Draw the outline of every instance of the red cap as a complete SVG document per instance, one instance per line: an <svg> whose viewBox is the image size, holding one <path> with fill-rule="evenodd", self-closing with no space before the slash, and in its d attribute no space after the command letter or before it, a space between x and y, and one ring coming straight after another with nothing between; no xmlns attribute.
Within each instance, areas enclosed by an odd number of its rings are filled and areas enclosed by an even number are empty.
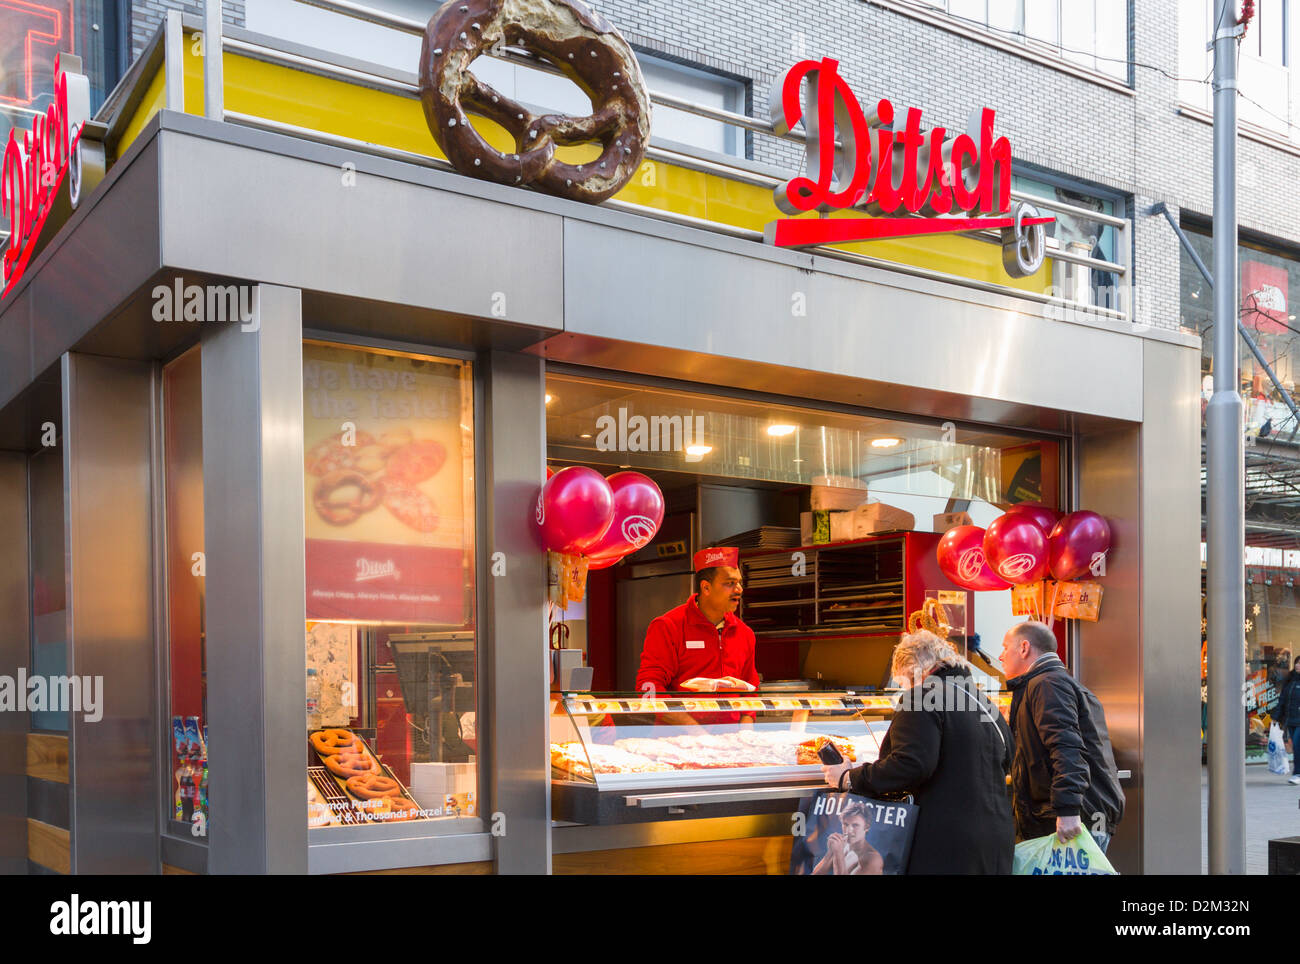
<svg viewBox="0 0 1300 964"><path fill-rule="evenodd" d="M732 547L714 547L701 550L695 553L693 559L694 571L698 572L708 568L721 566L739 568L738 548Z"/></svg>

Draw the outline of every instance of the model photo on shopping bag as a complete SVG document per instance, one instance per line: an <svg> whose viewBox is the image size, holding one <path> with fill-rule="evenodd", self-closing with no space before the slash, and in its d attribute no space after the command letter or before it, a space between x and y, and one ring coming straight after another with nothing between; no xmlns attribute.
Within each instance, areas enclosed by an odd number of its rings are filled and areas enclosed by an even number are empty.
<svg viewBox="0 0 1300 964"><path fill-rule="evenodd" d="M847 875L900 875L906 870L918 808L910 803L880 801L850 793L822 792L808 799L795 818L802 817L802 835L796 833L791 853L790 873L794 875L824 874ZM796 829L800 829L800 821L796 818Z"/></svg>

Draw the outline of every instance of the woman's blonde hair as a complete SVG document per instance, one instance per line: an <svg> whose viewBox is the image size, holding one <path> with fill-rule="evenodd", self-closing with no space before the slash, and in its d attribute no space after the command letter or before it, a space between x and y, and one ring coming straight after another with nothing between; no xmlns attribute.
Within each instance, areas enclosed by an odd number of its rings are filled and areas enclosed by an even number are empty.
<svg viewBox="0 0 1300 964"><path fill-rule="evenodd" d="M893 652L891 664L891 678L900 678L914 675L923 676L936 666L971 669L970 664L960 656L951 643L928 631L903 634Z"/></svg>

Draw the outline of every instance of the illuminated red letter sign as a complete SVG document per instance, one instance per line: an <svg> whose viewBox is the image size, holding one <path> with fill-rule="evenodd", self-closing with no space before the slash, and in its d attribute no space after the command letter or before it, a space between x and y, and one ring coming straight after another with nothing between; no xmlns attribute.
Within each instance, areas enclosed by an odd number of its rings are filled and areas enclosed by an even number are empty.
<svg viewBox="0 0 1300 964"><path fill-rule="evenodd" d="M909 108L899 116L890 101L882 98L866 113L839 72L837 60L803 61L789 68L773 88L773 123L778 134L785 134L803 120L806 133L807 176L794 177L777 187L774 198L779 209L788 215L872 206L888 217L780 219L769 226L769 236L776 245L793 247L933 233L993 229L1015 230L1051 222L1053 218L1012 214L1010 197L1012 159L1010 141L993 133L995 112L987 107L973 115L967 131L950 138L942 126L923 133L919 108Z"/></svg>
<svg viewBox="0 0 1300 964"><path fill-rule="evenodd" d="M67 76L62 71L56 58L55 69L54 100L45 112L36 117L31 130L23 133L23 143L19 145L17 128L12 130L3 154L3 166L0 170L0 214L8 218L11 234L2 261L4 284L0 298L7 294L21 276L31 258L65 176L70 178L70 198L73 208L77 204L81 178L79 145L80 125L74 127L69 117Z"/></svg>

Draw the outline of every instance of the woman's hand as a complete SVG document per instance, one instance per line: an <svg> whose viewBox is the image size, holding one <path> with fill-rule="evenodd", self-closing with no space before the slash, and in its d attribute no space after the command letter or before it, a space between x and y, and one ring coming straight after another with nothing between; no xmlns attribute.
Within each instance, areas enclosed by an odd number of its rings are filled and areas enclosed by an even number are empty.
<svg viewBox="0 0 1300 964"><path fill-rule="evenodd" d="M846 760L839 764L822 766L824 778L829 786L836 789L840 789L840 783L842 775L846 770L852 769L852 764Z"/></svg>

